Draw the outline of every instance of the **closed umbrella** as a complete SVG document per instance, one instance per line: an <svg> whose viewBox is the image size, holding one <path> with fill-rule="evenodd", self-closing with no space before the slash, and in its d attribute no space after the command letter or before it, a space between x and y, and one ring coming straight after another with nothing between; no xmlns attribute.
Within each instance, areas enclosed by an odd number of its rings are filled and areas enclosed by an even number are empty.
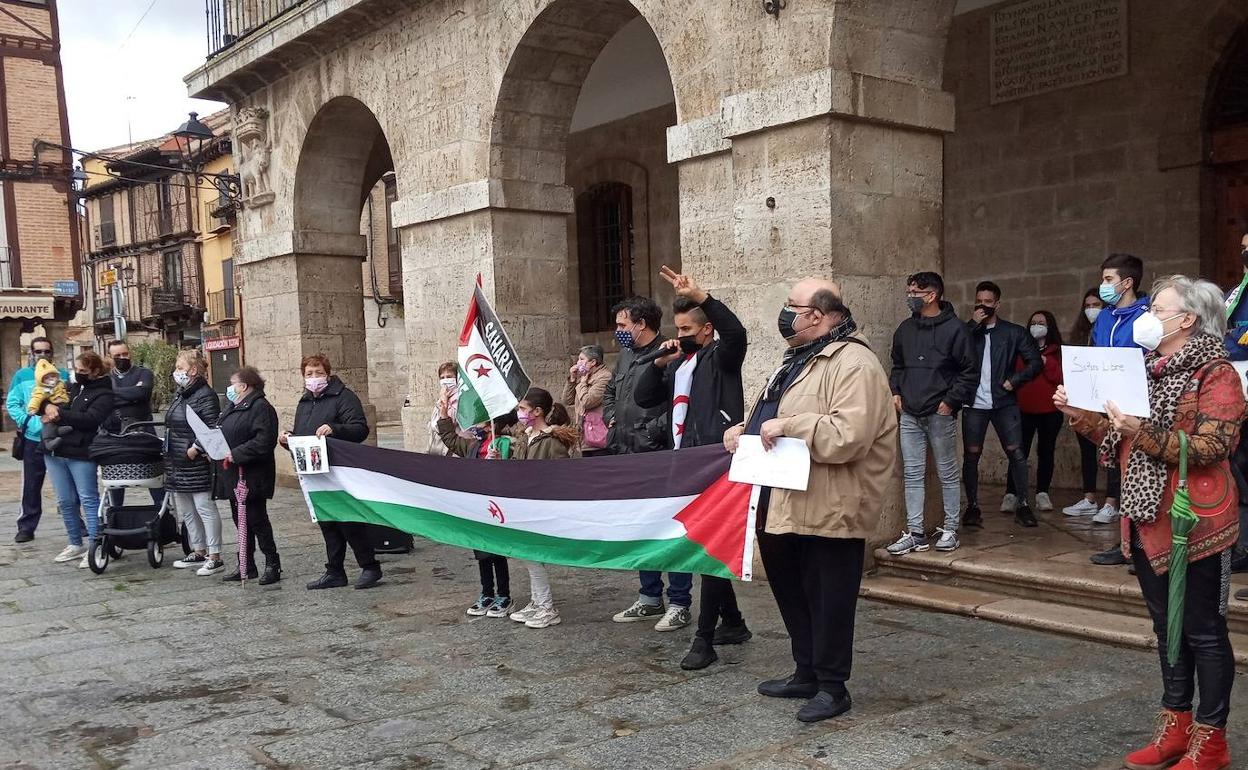
<svg viewBox="0 0 1248 770"><path fill-rule="evenodd" d="M240 581L245 586L249 568L248 547L249 539L246 504L248 489L245 479L245 473L240 465L239 470L239 479L234 491L238 515L237 538L237 547Z"/></svg>
<svg viewBox="0 0 1248 770"><path fill-rule="evenodd" d="M1198 524L1199 519L1193 511L1187 482L1188 464L1188 435L1183 431L1179 431L1180 448L1179 477L1170 511L1172 538L1168 580L1169 593L1167 612L1167 655L1170 665L1176 665L1180 650L1183 630L1189 547L1188 537Z"/></svg>

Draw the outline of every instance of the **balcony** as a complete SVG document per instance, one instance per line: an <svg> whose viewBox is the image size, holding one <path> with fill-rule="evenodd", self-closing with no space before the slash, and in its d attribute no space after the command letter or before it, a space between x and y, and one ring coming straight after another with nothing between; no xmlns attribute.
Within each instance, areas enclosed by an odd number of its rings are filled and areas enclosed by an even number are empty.
<svg viewBox="0 0 1248 770"><path fill-rule="evenodd" d="M113 318L113 309L111 299L108 297L101 298L97 297L94 302L94 319L96 323L111 322Z"/></svg>
<svg viewBox="0 0 1248 770"><path fill-rule="evenodd" d="M208 218L205 224L207 232L218 233L231 229L235 218L238 205L223 197L220 197L208 203Z"/></svg>
<svg viewBox="0 0 1248 770"><path fill-rule="evenodd" d="M205 0L208 43L208 59L213 58L236 43L304 2L306 0Z"/></svg>
<svg viewBox="0 0 1248 770"><path fill-rule="evenodd" d="M97 223L94 228L95 242L98 248L102 248L116 244L116 225L113 221Z"/></svg>
<svg viewBox="0 0 1248 770"><path fill-rule="evenodd" d="M230 289L207 293L207 314L206 323L218 324L237 319L236 303L236 293Z"/></svg>

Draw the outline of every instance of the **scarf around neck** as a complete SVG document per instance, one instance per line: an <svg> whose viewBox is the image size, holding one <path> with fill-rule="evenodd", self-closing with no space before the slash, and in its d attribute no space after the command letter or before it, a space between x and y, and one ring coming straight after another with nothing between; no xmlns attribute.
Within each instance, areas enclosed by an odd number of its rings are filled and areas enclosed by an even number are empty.
<svg viewBox="0 0 1248 770"><path fill-rule="evenodd" d="M858 327L852 316L848 315L843 321L824 335L800 346L786 350L780 366L769 381L763 396L763 401L777 401L783 393L786 384L796 372L800 372L807 362L830 344L844 340L857 331Z"/></svg>
<svg viewBox="0 0 1248 770"><path fill-rule="evenodd" d="M1148 352L1145 358L1151 415L1145 422L1150 426L1167 432L1173 429L1180 400L1193 376L1206 364L1227 356L1222 340L1212 335L1201 333L1191 337L1179 351L1168 356ZM1134 444L1129 452L1123 477L1121 513L1134 522L1150 523L1156 520L1168 482L1169 471L1164 461L1147 455ZM1123 439L1119 430L1110 428L1099 449L1116 462Z"/></svg>

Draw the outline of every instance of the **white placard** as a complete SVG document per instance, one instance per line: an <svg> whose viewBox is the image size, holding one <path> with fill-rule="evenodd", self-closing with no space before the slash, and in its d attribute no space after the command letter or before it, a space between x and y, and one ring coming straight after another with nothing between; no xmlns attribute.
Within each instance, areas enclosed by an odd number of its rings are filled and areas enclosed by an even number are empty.
<svg viewBox="0 0 1248 770"><path fill-rule="evenodd" d="M220 461L224 459L230 448L220 428L209 428L187 403L185 411L186 418L196 437L197 442L212 460Z"/></svg>
<svg viewBox="0 0 1248 770"><path fill-rule="evenodd" d="M1106 401L1113 401L1123 413L1143 418L1151 416L1147 382L1142 349L1136 348L1085 347L1063 345L1062 350L1062 362L1064 382L1069 404L1075 408L1104 413Z"/></svg>
<svg viewBox="0 0 1248 770"><path fill-rule="evenodd" d="M742 435L730 467L729 480L734 482L804 491L807 489L810 469L810 459L808 447L803 440L785 437L779 438L771 450L765 450L758 435Z"/></svg>
<svg viewBox="0 0 1248 770"><path fill-rule="evenodd" d="M287 442L292 455L296 472L301 475L321 474L329 472L329 464L327 448L327 443L324 437L312 436L292 436L287 436Z"/></svg>

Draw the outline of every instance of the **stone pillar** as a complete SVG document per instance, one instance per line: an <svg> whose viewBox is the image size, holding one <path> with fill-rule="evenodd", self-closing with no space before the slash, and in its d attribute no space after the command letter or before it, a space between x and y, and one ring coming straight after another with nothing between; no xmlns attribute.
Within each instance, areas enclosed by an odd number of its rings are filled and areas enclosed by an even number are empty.
<svg viewBox="0 0 1248 770"><path fill-rule="evenodd" d="M749 329L751 344L744 375L750 404L784 352L774 321L793 283L807 274L841 281L845 300L887 370L892 332L904 317L904 277L921 269L941 270L942 131L952 130L952 103L944 93L829 69L768 90L726 97L721 115L669 128L669 160L680 163L682 259L687 270L733 307ZM904 521L899 468L896 482L874 539L877 544L900 532Z"/></svg>

